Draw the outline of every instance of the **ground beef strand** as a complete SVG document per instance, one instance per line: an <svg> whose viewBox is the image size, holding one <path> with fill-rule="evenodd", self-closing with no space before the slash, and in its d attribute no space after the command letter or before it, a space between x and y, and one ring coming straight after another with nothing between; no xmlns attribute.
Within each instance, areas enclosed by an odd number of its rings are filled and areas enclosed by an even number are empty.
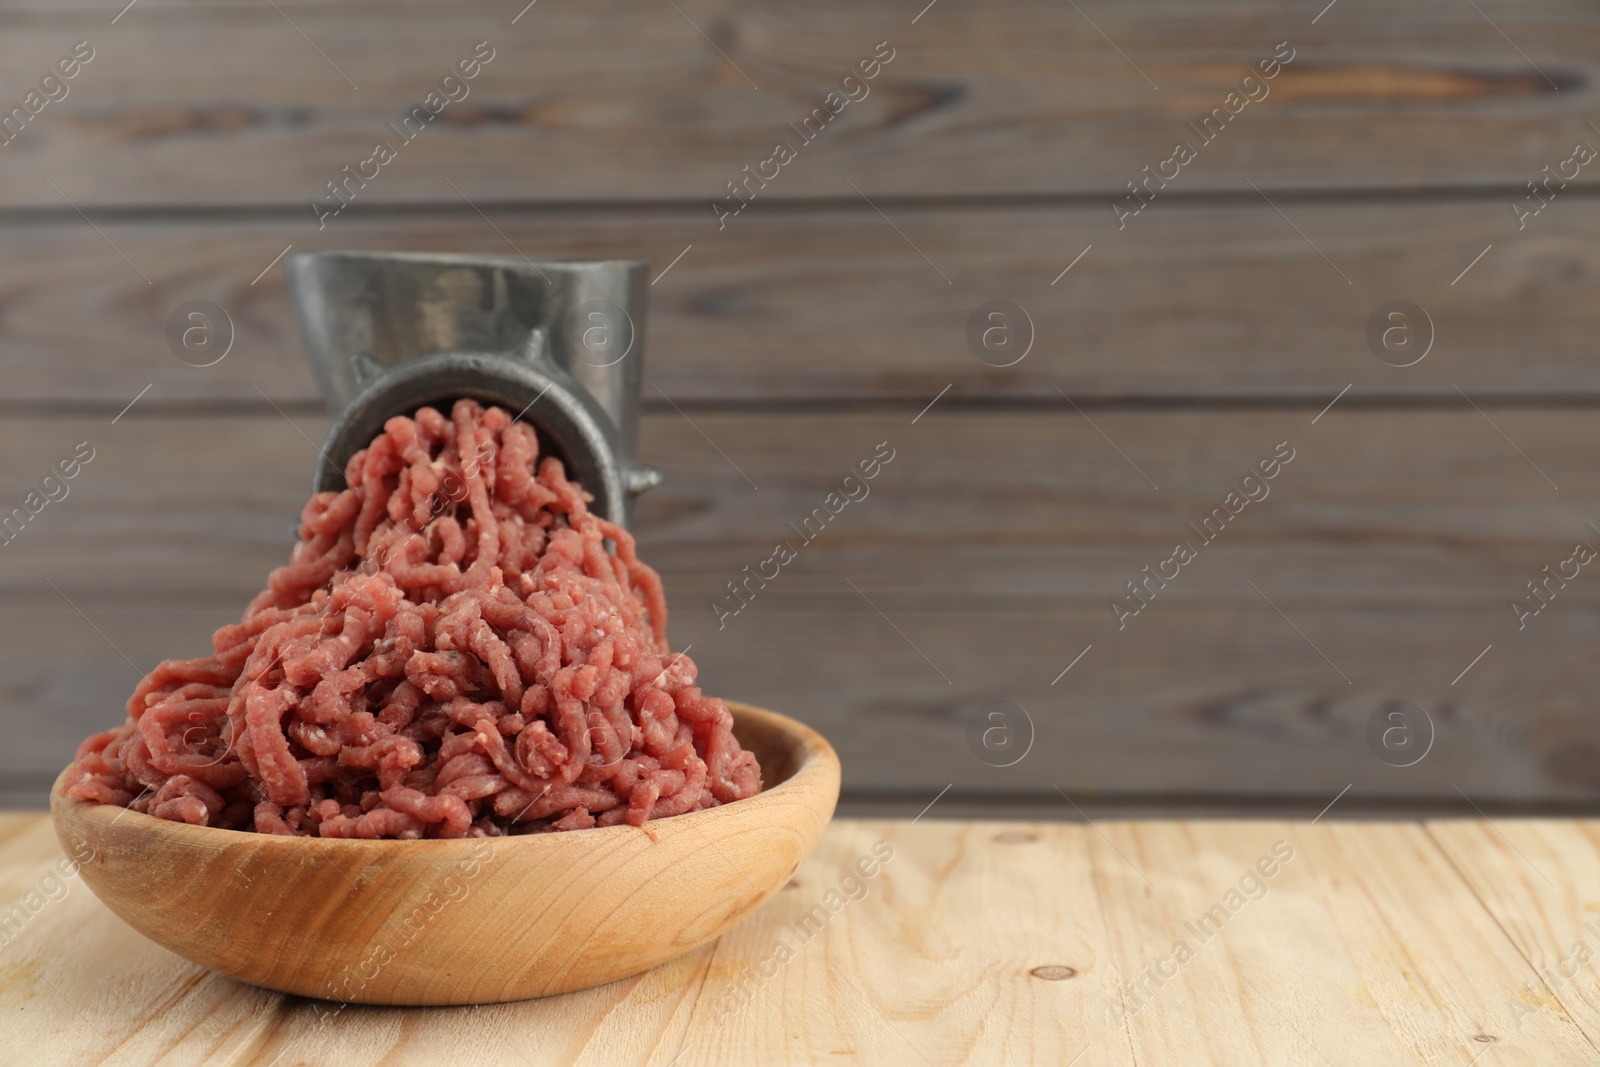
<svg viewBox="0 0 1600 1067"><path fill-rule="evenodd" d="M489 836L643 823L747 798L760 790L760 767L732 734L732 716L722 700L702 695L691 659L667 652L665 601L659 576L637 558L631 534L587 510L591 497L566 477L559 459L540 455L536 433L501 410L462 399L447 418L432 407L389 420L382 434L348 462L346 491L317 493L306 506L290 564L274 571L239 623L216 631L210 658L165 661L142 680L127 703L128 721L81 744L66 781L67 796L193 824L288 835L406 839Z"/></svg>

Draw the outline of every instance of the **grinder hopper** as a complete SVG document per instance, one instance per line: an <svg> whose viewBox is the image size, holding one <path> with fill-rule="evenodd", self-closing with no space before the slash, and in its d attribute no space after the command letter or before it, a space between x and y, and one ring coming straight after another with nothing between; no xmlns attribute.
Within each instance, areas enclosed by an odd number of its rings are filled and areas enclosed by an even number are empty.
<svg viewBox="0 0 1600 1067"><path fill-rule="evenodd" d="M287 271L298 324L321 389L335 417L314 482L314 491L344 488L344 464L380 432L386 419L432 405L448 413L451 402L464 396L499 405L537 429L542 450L562 457L568 473L595 497L593 510L626 526L632 497L660 482L660 472L635 458L645 319L646 265L636 261L534 262L519 258L390 253L299 253L288 258Z"/></svg>

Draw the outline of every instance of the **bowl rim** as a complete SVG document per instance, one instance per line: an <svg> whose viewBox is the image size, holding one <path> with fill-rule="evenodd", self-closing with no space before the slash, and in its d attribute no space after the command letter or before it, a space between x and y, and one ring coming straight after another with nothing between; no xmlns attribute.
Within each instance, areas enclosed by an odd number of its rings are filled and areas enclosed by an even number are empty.
<svg viewBox="0 0 1600 1067"><path fill-rule="evenodd" d="M760 707L727 699L737 725L740 719L763 721L791 740L791 750L798 752L798 762L786 779L750 797L707 809L649 820L642 828L627 824L568 831L485 837L409 840L289 836L197 825L159 818L124 807L66 797L62 789L71 764L60 772L50 788L51 819L59 829L67 817L88 822L86 829L103 834L127 815L133 818L125 832L142 832L189 840L195 847L220 848L231 842L250 843L257 848L371 849L375 847L403 845L409 850L432 846L435 850L473 848L485 841L497 847L512 842L593 841L596 846L653 828L659 831L675 823L681 828L671 832L686 832L729 810L750 811L752 806L810 789L817 776L832 768L836 780L832 790L837 803L839 759L831 744L816 730L794 718Z"/></svg>

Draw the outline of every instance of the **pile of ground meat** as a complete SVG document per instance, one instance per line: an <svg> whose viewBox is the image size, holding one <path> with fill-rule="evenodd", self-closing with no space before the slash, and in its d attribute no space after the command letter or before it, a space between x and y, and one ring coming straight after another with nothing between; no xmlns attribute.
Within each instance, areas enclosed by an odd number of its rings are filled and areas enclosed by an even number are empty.
<svg viewBox="0 0 1600 1067"><path fill-rule="evenodd" d="M66 781L66 795L194 824L275 834L371 838L451 838L631 825L728 803L760 792L760 767L735 738L727 705L695 687L696 667L686 656L669 654L665 639L666 606L659 577L636 557L632 535L588 510L589 495L566 477L559 459L540 455L536 433L501 410L462 399L447 418L432 408L389 420L382 434L348 462L345 491L318 493L308 502L290 564L274 571L239 623L216 631L210 658L164 661L136 687L125 724L82 743Z"/></svg>

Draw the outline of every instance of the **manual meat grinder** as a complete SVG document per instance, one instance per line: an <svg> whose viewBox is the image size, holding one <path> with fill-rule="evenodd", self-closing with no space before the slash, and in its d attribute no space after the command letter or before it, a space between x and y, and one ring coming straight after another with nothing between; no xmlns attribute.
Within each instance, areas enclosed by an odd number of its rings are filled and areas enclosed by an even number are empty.
<svg viewBox="0 0 1600 1067"><path fill-rule="evenodd" d="M660 472L635 457L644 340L646 265L638 261L534 262L523 258L394 253L324 252L293 255L286 264L294 309L321 390L335 416L314 481L314 491L343 489L346 461L381 432L386 420L431 404L447 414L453 401L463 397L501 406L538 430L542 447L563 459L568 473L593 495L595 512L627 526L632 497L660 482Z"/></svg>

